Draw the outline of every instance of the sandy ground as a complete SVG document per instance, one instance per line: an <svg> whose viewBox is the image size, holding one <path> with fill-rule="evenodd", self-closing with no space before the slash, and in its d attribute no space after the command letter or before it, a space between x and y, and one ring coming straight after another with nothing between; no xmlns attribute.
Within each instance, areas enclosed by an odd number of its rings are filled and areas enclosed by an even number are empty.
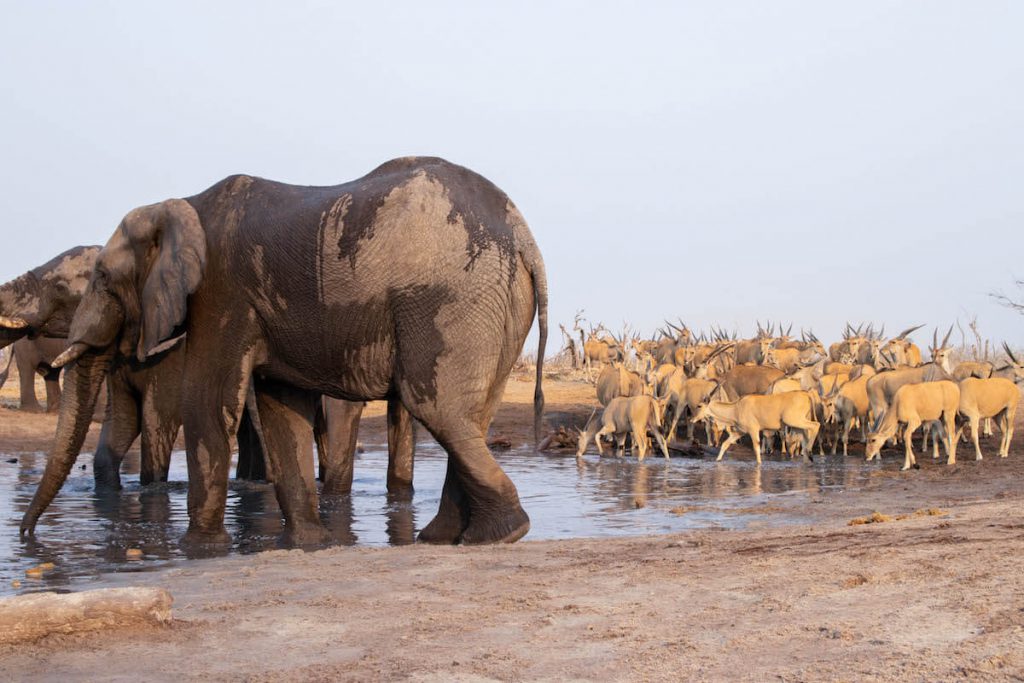
<svg viewBox="0 0 1024 683"><path fill-rule="evenodd" d="M103 584L165 586L175 597L173 626L97 635L52 636L36 644L0 649L0 679L172 680L354 680L408 678L415 680L1024 680L1024 453L1019 436L1009 459L974 462L968 449L960 448L960 462L951 468L921 457L922 470L906 473L880 470L859 490L819 494L809 502L816 525L751 531L704 531L640 538L530 542L483 548L412 546L385 549L335 548L315 552L283 551L202 561L154 573L113 575ZM9 450L46 450L55 419L0 409L0 443ZM531 382L512 380L491 432L517 443L531 440ZM581 420L589 414L594 389L574 381L547 381L548 418ZM367 443L383 442L382 407L370 405L361 433ZM878 511L894 518L883 523L849 526L849 520ZM994 452L995 439L982 446Z"/></svg>

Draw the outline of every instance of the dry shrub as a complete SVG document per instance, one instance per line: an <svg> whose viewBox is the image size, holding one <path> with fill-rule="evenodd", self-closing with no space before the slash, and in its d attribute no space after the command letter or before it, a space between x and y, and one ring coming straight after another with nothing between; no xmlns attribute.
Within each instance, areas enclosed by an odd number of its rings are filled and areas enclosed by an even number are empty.
<svg viewBox="0 0 1024 683"><path fill-rule="evenodd" d="M943 510L935 508L921 508L909 514L903 514L892 516L875 511L870 516L854 518L848 522L848 526L881 523L925 516L943 516L948 513Z"/></svg>

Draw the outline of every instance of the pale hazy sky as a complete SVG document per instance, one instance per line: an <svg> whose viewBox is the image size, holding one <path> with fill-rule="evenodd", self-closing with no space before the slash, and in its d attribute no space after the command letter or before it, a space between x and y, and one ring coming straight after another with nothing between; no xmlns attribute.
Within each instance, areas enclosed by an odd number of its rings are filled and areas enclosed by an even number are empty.
<svg viewBox="0 0 1024 683"><path fill-rule="evenodd" d="M332 184L356 178L390 157L440 155L488 176L510 195L526 217L546 259L554 324L584 307L590 319L652 331L664 316L681 316L694 326L718 323L750 333L755 317L782 319L813 327L824 340L836 339L845 319L885 322L890 330L916 323L945 325L977 313L983 333L1024 343L1024 317L996 306L985 294L1024 275L1024 2L580 2L452 3L230 2L12 2L0 1L0 204L4 250L0 280L8 280L72 245L105 242L125 212L138 205L196 193L229 173L242 172L300 184Z"/></svg>

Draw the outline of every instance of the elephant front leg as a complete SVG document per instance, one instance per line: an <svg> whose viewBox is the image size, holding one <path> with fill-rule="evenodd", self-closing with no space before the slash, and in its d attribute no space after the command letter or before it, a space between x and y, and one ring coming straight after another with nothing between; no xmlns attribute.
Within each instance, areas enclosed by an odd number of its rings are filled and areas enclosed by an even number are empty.
<svg viewBox="0 0 1024 683"><path fill-rule="evenodd" d="M43 408L39 403L35 393L35 373L30 366L27 370L23 370L20 362L18 366L19 376L20 410L25 412L38 413L43 412Z"/></svg>
<svg viewBox="0 0 1024 683"><path fill-rule="evenodd" d="M46 411L49 413L55 413L59 412L61 394L61 390L59 380L60 374L60 370L52 370L44 376L44 382L46 394Z"/></svg>
<svg viewBox="0 0 1024 683"><path fill-rule="evenodd" d="M118 381L108 381L110 408L102 426L98 443L93 459L93 465L95 488L97 492L110 491L118 491L122 488L119 471L125 454L140 433L140 423L139 406L129 389Z"/></svg>
<svg viewBox="0 0 1024 683"><path fill-rule="evenodd" d="M197 342L191 346L182 389L181 408L186 440L189 487L188 492L189 527L183 539L183 545L227 545L232 541L225 528L224 521L231 456L229 436L237 433L250 380L251 360L248 354L243 356L239 365L222 369L219 373L210 373L210 359L221 359L225 353L201 352Z"/></svg>
<svg viewBox="0 0 1024 683"><path fill-rule="evenodd" d="M317 401L321 400L319 395L273 381L256 379L257 402L271 468L275 475L274 485L278 501L285 519L283 541L290 545L320 544L328 541L328 535L319 518L313 467L313 424Z"/></svg>
<svg viewBox="0 0 1024 683"><path fill-rule="evenodd" d="M171 454L173 445L181 426L180 403L175 396L170 396L171 392L158 392L155 387L150 387L144 395L142 405L142 433L140 479L140 484L145 486L155 482L166 482L168 478Z"/></svg>
<svg viewBox="0 0 1024 683"><path fill-rule="evenodd" d="M398 398L394 397L388 400L387 416L389 461L387 476L387 491L393 496L411 496L413 489L413 473L415 450L415 425L411 415Z"/></svg>

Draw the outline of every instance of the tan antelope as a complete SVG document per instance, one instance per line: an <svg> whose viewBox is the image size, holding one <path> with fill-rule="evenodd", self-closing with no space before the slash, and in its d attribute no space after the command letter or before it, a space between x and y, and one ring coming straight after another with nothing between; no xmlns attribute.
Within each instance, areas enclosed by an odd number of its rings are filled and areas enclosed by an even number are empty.
<svg viewBox="0 0 1024 683"><path fill-rule="evenodd" d="M859 326L855 331L847 321L843 336L843 341L834 343L829 346L829 357L832 361L839 362L855 362L859 355L861 345L866 341L861 332L863 325ZM852 360L848 361L844 361L842 356L847 356Z"/></svg>
<svg viewBox="0 0 1024 683"><path fill-rule="evenodd" d="M772 367L756 365L737 365L719 378L725 397L729 400L735 400L751 394L765 394L773 382L783 377L782 371Z"/></svg>
<svg viewBox="0 0 1024 683"><path fill-rule="evenodd" d="M823 410L825 423L834 422L839 429L833 442L831 454L836 454L840 437L843 443L843 455L848 456L849 433L855 425L860 424L862 439L866 440L866 429L870 405L868 398L866 386L870 376L863 375L846 383L839 387L833 387L832 391L823 398Z"/></svg>
<svg viewBox="0 0 1024 683"><path fill-rule="evenodd" d="M799 389L809 391L818 389L820 379L824 373L824 367L828 360L823 358L815 363L798 368L787 374L785 378L797 381L800 385Z"/></svg>
<svg viewBox="0 0 1024 683"><path fill-rule="evenodd" d="M769 388L767 395L773 395L796 391L805 391L799 379L787 376L775 381ZM818 420L820 424L824 424L824 413L821 398L816 387L806 392L811 396L814 419ZM785 429L779 436L783 453L795 454L790 445L791 439L787 438L788 434ZM818 438L819 454L824 455L822 440Z"/></svg>
<svg viewBox="0 0 1024 683"><path fill-rule="evenodd" d="M677 424L684 412L688 411L692 414L697 405L709 398L711 393L718 387L718 382L707 378L707 366L715 361L717 357L727 353L731 345L727 344L721 346L705 358L700 366L695 369L697 376L688 378L684 372L678 371L671 376L658 390L659 395L666 397L666 421L671 408L673 417L670 429L666 432L670 439L675 436ZM688 441L693 439L693 427L689 424L687 434ZM710 446L711 429L706 429Z"/></svg>
<svg viewBox="0 0 1024 683"><path fill-rule="evenodd" d="M684 414L694 415L701 404L707 402L718 387L718 383L712 380L697 378L687 378L670 390L669 402L673 410L672 422L667 433L669 438L674 438L680 420ZM686 420L687 431L686 438L688 442L692 442L694 438L694 424L693 420ZM713 441L713 431L710 425L705 424L706 445L711 446ZM668 411L668 406L666 410L666 418Z"/></svg>
<svg viewBox="0 0 1024 683"><path fill-rule="evenodd" d="M853 363L834 361L830 361L825 363L823 370L823 374L848 374L852 373L855 367Z"/></svg>
<svg viewBox="0 0 1024 683"><path fill-rule="evenodd" d="M801 341L797 341L788 339L788 331L784 341L780 341L776 343L775 348L780 349L796 349L799 351L804 351L811 350L820 357L827 357L827 352L823 345L812 332L806 332L801 329Z"/></svg>
<svg viewBox="0 0 1024 683"><path fill-rule="evenodd" d="M650 379L655 389L655 393L659 395L666 395L667 389L667 384L670 378L677 373L681 374L685 377L685 370L673 364L660 364L650 374Z"/></svg>
<svg viewBox="0 0 1024 683"><path fill-rule="evenodd" d="M937 328L933 333L933 343L929 350L931 354L931 363L940 367L948 374L952 374L951 361L952 347L948 344L953 327L951 325L940 346L937 341Z"/></svg>
<svg viewBox="0 0 1024 683"><path fill-rule="evenodd" d="M1014 422L1016 411L1020 398L1020 390L1014 382L1003 378L989 378L985 379L967 378L959 383L960 394L958 412L967 420L976 453L976 460L982 460L982 455L979 444L979 420L996 418L1001 432L1001 440L998 453L1000 457L1007 457L1014 430Z"/></svg>
<svg viewBox="0 0 1024 683"><path fill-rule="evenodd" d="M907 329L888 341L884 349L895 361L895 366L901 366L916 367L922 364L922 361L920 349L907 336L920 328L924 325L918 325Z"/></svg>
<svg viewBox="0 0 1024 683"><path fill-rule="evenodd" d="M601 440L602 436L613 436L617 444L617 455L621 458L624 454L626 437L631 435L638 459L642 461L651 447L649 432L653 434L665 458L669 458L667 443L660 430L664 401L648 395L628 397L616 397L604 408L599 422L591 418L585 428L579 431L577 458L582 458L589 442L593 438L598 451L602 456Z"/></svg>
<svg viewBox="0 0 1024 683"><path fill-rule="evenodd" d="M1018 361L1006 343L1003 341L1003 347L1009 362L1005 365L994 370L992 376L1008 379L1018 384L1024 383L1024 363Z"/></svg>
<svg viewBox="0 0 1024 683"><path fill-rule="evenodd" d="M735 347L735 360L738 365L749 363L761 363L764 355L771 347L775 340L773 336L774 328L773 324L769 325L768 329L763 328L759 322L757 322L757 334L754 338L738 341Z"/></svg>
<svg viewBox="0 0 1024 683"><path fill-rule="evenodd" d="M876 430L869 435L866 447L866 458L868 462L880 454L881 447L887 441L895 437L900 423L906 424L903 434L905 449L905 460L902 471L917 465L912 446L912 436L918 427L931 421L940 421L945 431L942 440L947 452L947 464L954 464L956 460L956 437L955 418L959 409L960 395L959 387L952 381L940 380L901 386L895 393L890 407ZM935 457L938 457L938 442L934 443Z"/></svg>
<svg viewBox="0 0 1024 683"><path fill-rule="evenodd" d="M596 385L597 399L602 406L607 406L615 397L629 397L644 394L644 381L642 377L634 372L627 370L621 362L616 361L603 367L598 377Z"/></svg>
<svg viewBox="0 0 1024 683"><path fill-rule="evenodd" d="M762 364L777 368L788 374L799 368L815 362L819 357L817 350L813 347L804 349L790 348L777 348L769 348L764 354Z"/></svg>
<svg viewBox="0 0 1024 683"><path fill-rule="evenodd" d="M592 371L594 363L604 366L611 362L624 360L625 351L619 341L606 331L603 335L598 334L603 327L599 326L596 330L591 328L588 338L584 340L582 330L580 330L584 361L588 374Z"/></svg>
<svg viewBox="0 0 1024 683"><path fill-rule="evenodd" d="M818 393L823 396L832 392L833 389L841 387L850 380L850 375L845 373L824 374L819 380Z"/></svg>
<svg viewBox="0 0 1024 683"><path fill-rule="evenodd" d="M712 420L725 427L728 437L721 446L716 460L721 460L729 447L746 434L750 437L757 462L761 464L761 431L781 431L785 426L803 432L803 456L806 461L819 432L819 425L813 418L812 398L808 392L795 391L774 395L748 395L734 402L711 401L700 406L690 421L695 423L704 420Z"/></svg>
<svg viewBox="0 0 1024 683"><path fill-rule="evenodd" d="M878 427L897 391L904 385L952 379L948 369L951 348L946 345L952 329L952 325L941 346L937 341L937 329L933 337L934 342L931 349L934 362L914 367L904 367L879 373L868 380L867 389L875 426Z"/></svg>
<svg viewBox="0 0 1024 683"><path fill-rule="evenodd" d="M995 369L993 363L986 361L961 361L953 370L951 374L956 381L961 381L968 378L987 379L991 377Z"/></svg>

